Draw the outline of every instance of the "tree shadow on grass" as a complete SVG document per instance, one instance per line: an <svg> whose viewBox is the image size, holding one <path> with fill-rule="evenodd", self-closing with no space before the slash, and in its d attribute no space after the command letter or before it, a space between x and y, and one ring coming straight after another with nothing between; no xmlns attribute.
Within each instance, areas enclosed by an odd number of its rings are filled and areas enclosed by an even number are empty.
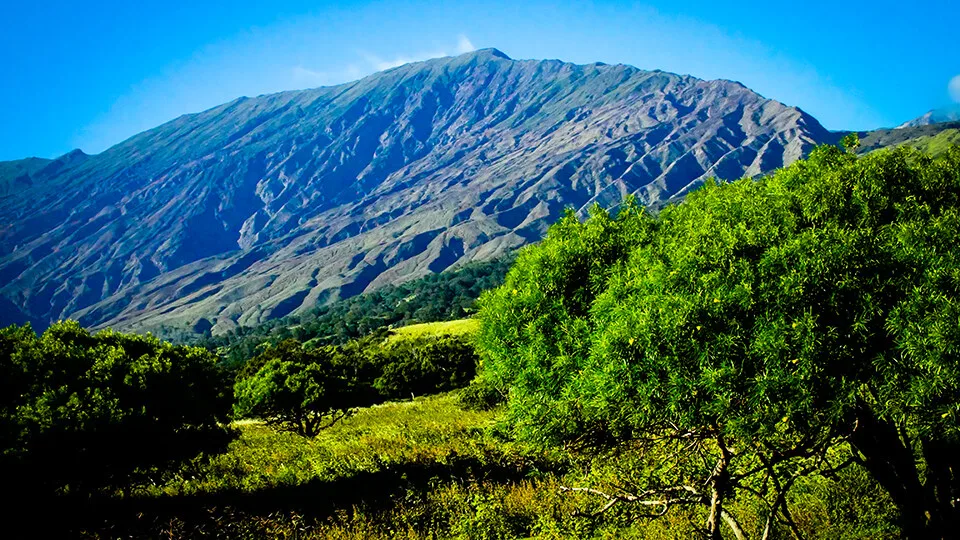
<svg viewBox="0 0 960 540"><path fill-rule="evenodd" d="M227 491L209 494L178 496L118 498L110 497L85 498L64 496L43 500L23 501L6 507L13 512L10 519L4 520L7 537L128 537L264 536L281 526L294 528L320 523L342 510L360 507L373 514L390 509L410 493L422 494L441 485L451 483L470 484L479 482L502 483L516 482L540 472L558 472L561 466L553 463L502 458L490 461L451 453L442 461L421 460L384 464L376 471L365 471L328 481L316 480L297 485L271 487L253 492Z"/></svg>

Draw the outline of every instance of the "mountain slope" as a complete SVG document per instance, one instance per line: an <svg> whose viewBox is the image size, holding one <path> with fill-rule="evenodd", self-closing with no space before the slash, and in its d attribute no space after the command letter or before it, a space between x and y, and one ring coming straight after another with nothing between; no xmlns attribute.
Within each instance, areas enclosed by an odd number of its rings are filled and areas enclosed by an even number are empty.
<svg viewBox="0 0 960 540"><path fill-rule="evenodd" d="M731 178L761 174L798 159L815 144L836 138L803 111L766 99L733 81L707 81L621 65L575 65L558 61L515 61L490 48L465 55L405 65L344 85L239 99L199 114L187 115L136 136L108 150L37 176L19 192L0 195L0 294L20 311L4 310L8 319L48 321L71 316L90 326L110 325L133 329L212 324L214 333L305 310L315 305L473 260L489 258L538 239L566 206L581 209L595 202L609 207L631 192L649 204L694 190L707 177Z"/></svg>
<svg viewBox="0 0 960 540"><path fill-rule="evenodd" d="M892 129L880 129L868 132L859 132L861 145L859 149L860 154L880 149L905 145L914 147L935 155L943 151L953 144L960 144L960 122L945 122Z"/></svg>
<svg viewBox="0 0 960 540"><path fill-rule="evenodd" d="M953 105L955 106L932 110L919 117L909 121L899 126L901 128L917 127L930 125L947 122L956 122L960 121L960 105Z"/></svg>

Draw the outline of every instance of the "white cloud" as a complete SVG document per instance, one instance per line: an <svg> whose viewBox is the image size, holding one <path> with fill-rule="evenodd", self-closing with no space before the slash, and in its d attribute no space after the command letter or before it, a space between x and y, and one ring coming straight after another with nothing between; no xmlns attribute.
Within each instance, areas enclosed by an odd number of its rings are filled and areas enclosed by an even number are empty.
<svg viewBox="0 0 960 540"><path fill-rule="evenodd" d="M458 35L457 53L462 54L474 51L476 48L466 35L462 34Z"/></svg>
<svg viewBox="0 0 960 540"><path fill-rule="evenodd" d="M390 58L385 58L366 52L360 53L368 65L376 71L380 71L400 66L405 64L422 61L434 58L449 56L452 54L446 49L436 49L438 50L420 52L415 54L403 54ZM460 34L453 54L465 54L477 49L466 35Z"/></svg>
<svg viewBox="0 0 960 540"><path fill-rule="evenodd" d="M291 71L292 81L295 87L301 88L334 85L358 79L365 73L356 64L351 64L341 69L333 72L312 70L301 65L293 67Z"/></svg>
<svg viewBox="0 0 960 540"><path fill-rule="evenodd" d="M311 70L302 66L296 66L292 68L292 75L294 83L298 86L319 86L327 84L329 77L329 73Z"/></svg>
<svg viewBox="0 0 960 540"><path fill-rule="evenodd" d="M951 79L948 84L948 91L951 97L955 102L960 103L960 73Z"/></svg>
<svg viewBox="0 0 960 540"><path fill-rule="evenodd" d="M391 58L385 59L373 54L367 53L361 53L368 64L377 71L380 71L400 66L409 63L427 60L433 58L443 57L448 55L445 51L439 50L438 51L426 52L410 55L401 55Z"/></svg>
<svg viewBox="0 0 960 540"><path fill-rule="evenodd" d="M369 52L357 51L363 61L330 71L318 71L299 64L291 68L290 75L294 87L301 88L335 85L355 80L373 72L386 70L406 64L452 55L447 49L437 49L413 54L400 54L396 56L385 58ZM477 49L465 34L459 34L453 54L464 54Z"/></svg>

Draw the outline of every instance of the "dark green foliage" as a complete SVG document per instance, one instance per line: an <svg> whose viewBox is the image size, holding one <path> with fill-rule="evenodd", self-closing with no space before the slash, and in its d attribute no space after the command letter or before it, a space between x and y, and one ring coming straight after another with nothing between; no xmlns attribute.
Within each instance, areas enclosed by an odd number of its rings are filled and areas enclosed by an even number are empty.
<svg viewBox="0 0 960 540"><path fill-rule="evenodd" d="M504 401L504 395L493 385L484 379L478 378L473 381L466 387L461 390L459 394L459 404L468 410L487 411L493 409Z"/></svg>
<svg viewBox="0 0 960 540"><path fill-rule="evenodd" d="M403 398L446 391L466 386L475 375L477 359L473 345L467 339L457 336L427 336L417 338L398 340L388 343L375 352L374 362L380 373L373 385L384 399Z"/></svg>
<svg viewBox="0 0 960 540"><path fill-rule="evenodd" d="M131 472L146 472L219 447L229 434L221 425L230 410L225 381L213 355L201 348L168 345L150 336L127 335L108 330L91 335L74 321L56 323L39 337L28 327L10 327L0 330L0 463L6 481L29 490L48 491L66 487L75 492L128 484Z"/></svg>
<svg viewBox="0 0 960 540"><path fill-rule="evenodd" d="M365 386L363 381L350 376L351 366L345 365L332 348L305 350L294 340L286 340L277 347L269 349L258 358L259 369L251 376L238 380L235 386L235 396L234 413L241 417L254 416L266 419L269 423L282 426L304 436L312 437L322 429L341 419L353 408L369 404L371 393Z"/></svg>
<svg viewBox="0 0 960 540"><path fill-rule="evenodd" d="M935 159L908 149L880 152L860 158L835 148L821 147L811 157L762 180L707 186L652 219L629 206L615 219L597 210L585 224L568 217L552 228L542 244L522 252L502 287L482 298L480 342L487 380L510 392L509 415L518 437L549 442L674 437L713 442L702 449L717 464L707 468L716 516L707 528L717 538L722 500L739 488L757 489L750 471L757 467L777 488L769 493L772 518L792 521L782 500L799 473L832 468L830 446L849 438L858 460L888 492L901 512L903 529L910 537L939 537L958 519L952 502L960 493L952 473L960 464L960 246L960 148L955 147Z"/></svg>
<svg viewBox="0 0 960 540"><path fill-rule="evenodd" d="M240 366L257 355L259 349L268 344L276 344L290 337L315 346L345 343L386 329L391 326L403 326L418 322L429 322L461 319L472 313L475 301L483 291L501 284L512 260L512 256L495 260L468 264L456 270L439 273L398 285L389 285L371 293L360 295L317 308L313 313L300 317L288 317L268 322L252 328L242 327L225 335L205 339L197 344L213 350L218 349L228 366Z"/></svg>
<svg viewBox="0 0 960 540"><path fill-rule="evenodd" d="M253 358L240 370L235 387L235 414L239 417L259 417L271 424L281 426L309 438L348 415L355 408L381 402L446 391L464 386L475 376L477 359L472 343L465 338L457 336L425 336L387 341L379 334L343 345L308 349L291 338Z"/></svg>

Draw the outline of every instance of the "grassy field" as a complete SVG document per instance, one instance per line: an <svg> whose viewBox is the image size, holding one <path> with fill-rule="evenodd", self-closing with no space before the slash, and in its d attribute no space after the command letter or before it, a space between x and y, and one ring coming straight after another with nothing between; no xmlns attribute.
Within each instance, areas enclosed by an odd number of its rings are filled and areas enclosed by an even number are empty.
<svg viewBox="0 0 960 540"><path fill-rule="evenodd" d="M445 335L458 336L473 334L477 332L479 328L479 322L475 319L468 318L449 321L416 324L400 327L393 329L388 341L418 338L428 336L441 336Z"/></svg>
<svg viewBox="0 0 960 540"><path fill-rule="evenodd" d="M948 129L931 136L924 136L909 142L907 144L932 155L937 155L942 153L952 146L960 143L960 129Z"/></svg>
<svg viewBox="0 0 960 540"><path fill-rule="evenodd" d="M258 422L244 421L234 425L241 433L224 454L198 460L163 481L93 505L80 530L69 530L70 535L123 537L338 538L483 539L506 538L693 538L705 515L701 508L678 508L657 519L642 518L643 508L619 505L596 517L585 516L604 503L591 495L561 493L560 486L593 486L605 489L643 473L636 457L628 453L578 454L561 450L545 451L504 439L497 425L497 413L465 410L454 393L366 408L312 439L273 430ZM798 523L808 538L894 538L889 504L861 472L853 470L835 480L813 479L800 486L791 502ZM740 499L733 504L745 528L759 537L762 511L756 500Z"/></svg>

